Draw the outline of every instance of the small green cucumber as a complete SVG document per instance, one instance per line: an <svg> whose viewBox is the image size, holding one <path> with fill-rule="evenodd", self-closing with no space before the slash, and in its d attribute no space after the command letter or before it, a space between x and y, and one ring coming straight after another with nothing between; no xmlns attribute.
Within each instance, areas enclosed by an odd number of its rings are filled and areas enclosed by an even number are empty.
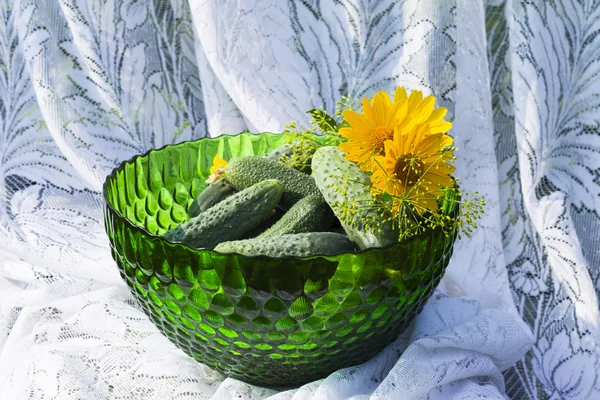
<svg viewBox="0 0 600 400"><path fill-rule="evenodd" d="M276 237L261 238L224 242L215 247L215 251L226 253L237 253L250 256L259 255L265 255L273 257L306 257L320 255L332 255L354 251L354 244L346 236L330 232L313 232L309 233L288 234Z"/></svg>
<svg viewBox="0 0 600 400"><path fill-rule="evenodd" d="M294 169L280 164L272 160L257 156L243 156L241 157L233 158L224 169L225 173L225 177L232 186L238 190L242 190L266 179L275 179L279 181L283 187L283 194L281 200L281 204L284 208L288 208L304 197L313 194L321 194L315 183L314 179L310 176Z"/></svg>
<svg viewBox="0 0 600 400"><path fill-rule="evenodd" d="M271 216L276 205L280 200L284 188L275 180L265 180L231 196L168 232L164 236L169 240L175 242L181 242L196 248L212 248L221 242L239 239L266 219Z"/></svg>
<svg viewBox="0 0 600 400"><path fill-rule="evenodd" d="M236 192L236 190L224 179L218 179L218 180L210 184L203 190L199 194L189 208L187 214L192 218L200 214Z"/></svg>
<svg viewBox="0 0 600 400"><path fill-rule="evenodd" d="M369 176L358 167L358 165L346 159L344 153L336 147L326 146L318 149L314 154L312 164L314 178L323 196L341 222L349 238L361 249L386 246L398 240L398 233L394 228L392 222L381 217L377 201L370 193L371 184ZM361 208L360 204L367 204L370 206ZM373 222L377 223L378 227L372 228Z"/></svg>
<svg viewBox="0 0 600 400"><path fill-rule="evenodd" d="M247 239L254 238L258 236L270 228L280 220L285 213L285 211L278 207L275 207L272 214L266 219L241 238L239 239Z"/></svg>
<svg viewBox="0 0 600 400"><path fill-rule="evenodd" d="M297 145L288 143L280 146L264 156L262 157L270 159L288 167L290 167L309 175L311 174L311 163L312 157L318 145L310 146L304 146L303 150L296 149Z"/></svg>
<svg viewBox="0 0 600 400"><path fill-rule="evenodd" d="M281 236L287 234L313 232L318 232L326 230L331 226L334 216L332 210L320 195L309 195L300 200L289 209L278 222L258 236L262 238L266 237Z"/></svg>
<svg viewBox="0 0 600 400"><path fill-rule="evenodd" d="M340 234L345 235L347 236L346 232L342 226L336 226L334 227L333 227L329 230L332 232Z"/></svg>
<svg viewBox="0 0 600 400"><path fill-rule="evenodd" d="M288 143L289 144L284 144L276 148L270 152L264 155L263 158L265 158L270 159L274 161L279 162L281 161L282 157L290 157L294 152L292 145Z"/></svg>

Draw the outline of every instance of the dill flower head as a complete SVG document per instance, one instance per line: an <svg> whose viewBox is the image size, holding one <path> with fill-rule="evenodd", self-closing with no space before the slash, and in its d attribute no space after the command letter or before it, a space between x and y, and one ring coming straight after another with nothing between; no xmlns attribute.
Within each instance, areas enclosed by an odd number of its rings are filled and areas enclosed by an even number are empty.
<svg viewBox="0 0 600 400"><path fill-rule="evenodd" d="M409 208L413 208L421 215L428 211L437 211L438 207L436 198L443 195L443 189L454 186L454 182L450 174L455 171L455 167L447 162L454 160L452 144L454 139L443 133L431 133L429 125L416 125L408 132L398 125L395 129L393 139L385 142L385 155L376 157L374 171L371 177L372 186L374 194L387 194L391 196L393 202L392 211L396 213L400 211L407 212Z"/></svg>
<svg viewBox="0 0 600 400"><path fill-rule="evenodd" d="M371 101L363 97L361 114L350 110L345 110L342 115L350 127L340 129L338 134L349 140L339 145L339 149L347 153L347 159L357 163L365 171L372 172L375 167L375 158L386 155L386 141L394 139L396 129L402 132L410 132L421 127L426 127L430 134L444 133L451 129L452 123L443 120L447 110L442 107L435 109L435 97L431 96L423 98L422 91L414 91L408 96L406 90L402 87L398 87L395 92L393 101L385 91L378 92Z"/></svg>

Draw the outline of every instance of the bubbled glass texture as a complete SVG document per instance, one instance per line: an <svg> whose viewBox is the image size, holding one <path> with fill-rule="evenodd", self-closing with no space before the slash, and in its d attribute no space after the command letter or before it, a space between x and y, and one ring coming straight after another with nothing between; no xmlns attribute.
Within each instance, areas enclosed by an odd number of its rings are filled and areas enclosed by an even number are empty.
<svg viewBox="0 0 600 400"><path fill-rule="evenodd" d="M227 160L240 155L261 155L282 144L282 135L245 133L234 136L224 136L167 146L124 162L105 181L105 223L113 255L121 274L146 314L171 341L193 358L230 376L261 386L285 387L298 385L321 378L338 369L366 361L394 340L420 311L438 284L451 257L454 237L446 237L439 231L430 231L416 238L384 248L329 257L287 258L254 257L219 254L209 250L197 250L166 241L160 235L187 219L186 210L203 188L215 153ZM447 212L455 212L446 204Z"/></svg>

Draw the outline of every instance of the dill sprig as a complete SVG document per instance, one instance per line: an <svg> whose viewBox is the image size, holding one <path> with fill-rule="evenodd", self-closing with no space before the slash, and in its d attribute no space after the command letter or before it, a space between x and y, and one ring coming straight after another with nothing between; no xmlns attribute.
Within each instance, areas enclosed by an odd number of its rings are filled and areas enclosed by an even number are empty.
<svg viewBox="0 0 600 400"><path fill-rule="evenodd" d="M342 96L340 100L336 103L336 107L335 111L334 116L338 124L338 129L344 127L349 126L344 119L343 112L347 110L353 111L359 109L360 105L359 99L350 95Z"/></svg>
<svg viewBox="0 0 600 400"><path fill-rule="evenodd" d="M292 121L284 127L284 143L289 144L291 148L291 154L287 154L283 156L281 162L289 166L303 170L307 170L310 165L310 161L317 148L324 146L337 146L341 143L347 140L338 133L342 123L329 115L322 107L318 109L313 109L307 112L311 117L308 127L300 124L296 121Z"/></svg>
<svg viewBox="0 0 600 400"><path fill-rule="evenodd" d="M477 225L476 221L480 218L484 211L485 201L477 191L470 193L464 192L457 186L444 188L439 196L427 193L419 193L419 197L411 196L410 191L402 196L395 196L385 192L373 191L370 183L353 180L343 174L332 176L334 182L329 186L341 195L342 200L335 201L331 205L341 222L348 226L357 227L374 233L381 231L382 226L390 223L399 233L398 240L402 241L418 235L428 230L440 229L446 237L457 235L459 239L463 236L470 237ZM365 186L372 194L371 198L359 201L348 195L348 189L357 184ZM418 199L422 199L427 194L439 204L438 210L432 211L420 205Z"/></svg>
<svg viewBox="0 0 600 400"><path fill-rule="evenodd" d="M284 127L284 133L286 137L286 143L299 143L301 149L304 145L310 148L324 146L336 146L347 140L339 134L339 129L349 126L344 119L343 112L347 110L357 110L360 106L359 100L351 95L342 96L340 100L336 102L336 107L333 116L330 116L324 108L312 109L307 112L311 117L308 127L298 124L297 121L292 121Z"/></svg>

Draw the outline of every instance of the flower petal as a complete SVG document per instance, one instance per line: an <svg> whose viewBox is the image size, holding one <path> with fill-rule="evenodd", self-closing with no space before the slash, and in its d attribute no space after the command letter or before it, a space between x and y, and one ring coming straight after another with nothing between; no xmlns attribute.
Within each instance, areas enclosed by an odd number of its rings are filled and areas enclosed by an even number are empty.
<svg viewBox="0 0 600 400"><path fill-rule="evenodd" d="M371 133L373 127L366 118L364 114L360 114L350 110L343 111L344 118L350 125L354 129L367 135Z"/></svg>
<svg viewBox="0 0 600 400"><path fill-rule="evenodd" d="M210 168L209 171L212 175L217 169L221 168L224 168L229 163L224 160L217 154L213 159L213 164Z"/></svg>
<svg viewBox="0 0 600 400"><path fill-rule="evenodd" d="M408 104L409 110L413 110L416 109L423 99L421 91L416 90L412 92L411 93L408 99Z"/></svg>
<svg viewBox="0 0 600 400"><path fill-rule="evenodd" d="M435 97L430 95L425 98L417 108L415 111L419 116L421 123L427 121L431 115L434 109L435 101Z"/></svg>
<svg viewBox="0 0 600 400"><path fill-rule="evenodd" d="M397 87L397 88L394 95L394 102L406 101L408 98L406 90L404 87L400 86L401 87Z"/></svg>
<svg viewBox="0 0 600 400"><path fill-rule="evenodd" d="M387 120L389 113L388 111L391 107L391 103L388 96L385 92L381 91L374 96L373 101L373 105L375 112L376 118L375 122L376 126L387 126Z"/></svg>
<svg viewBox="0 0 600 400"><path fill-rule="evenodd" d="M454 182L450 175L446 175L434 173L431 172L426 175L427 180L433 184L437 186L448 187L454 186Z"/></svg>
<svg viewBox="0 0 600 400"><path fill-rule="evenodd" d="M441 146L442 140L442 134L437 134L433 135L423 135L421 140L416 141L415 147L415 151L419 153L427 153L428 155L432 155L437 154L440 149L447 146Z"/></svg>
<svg viewBox="0 0 600 400"><path fill-rule="evenodd" d="M429 210L434 212L438 210L438 206L437 201L433 198L422 197L418 198L417 203L420 207L421 208L417 208L417 212L422 215L423 214L428 210Z"/></svg>
<svg viewBox="0 0 600 400"><path fill-rule="evenodd" d="M374 127L376 126L376 117L375 112L372 105L367 98L363 98L362 102L363 110L365 116L369 123Z"/></svg>
<svg viewBox="0 0 600 400"><path fill-rule="evenodd" d="M391 140L387 140L384 144L385 153L386 159L390 158L394 160L397 158L398 154L397 148L397 144L396 142Z"/></svg>
<svg viewBox="0 0 600 400"><path fill-rule="evenodd" d="M368 134L354 128L341 128L339 131L340 135L352 141L361 142L368 142Z"/></svg>
<svg viewBox="0 0 600 400"><path fill-rule="evenodd" d="M433 110L431 114L426 122L431 123L441 121L447 113L447 109L444 107L440 107L434 110Z"/></svg>
<svg viewBox="0 0 600 400"><path fill-rule="evenodd" d="M400 103L396 103L392 109L389 121L389 125L387 126L394 127L404 120L406 117L408 112L408 108L407 103L404 102Z"/></svg>
<svg viewBox="0 0 600 400"><path fill-rule="evenodd" d="M429 124L431 132L432 133L444 133L449 131L452 127L452 123L448 121L441 121L432 123Z"/></svg>
<svg viewBox="0 0 600 400"><path fill-rule="evenodd" d="M349 153L360 152L358 151L364 150L364 147L362 143L360 143L349 141L351 142L345 142L338 144L338 148L342 151Z"/></svg>
<svg viewBox="0 0 600 400"><path fill-rule="evenodd" d="M451 136L447 135L442 135L442 137L440 141L440 148L444 148L449 147L453 144L454 140Z"/></svg>
<svg viewBox="0 0 600 400"><path fill-rule="evenodd" d="M404 154L410 152L410 146L412 142L410 132L404 132L401 127L402 126L397 126L394 131L394 142L396 146L398 154Z"/></svg>

